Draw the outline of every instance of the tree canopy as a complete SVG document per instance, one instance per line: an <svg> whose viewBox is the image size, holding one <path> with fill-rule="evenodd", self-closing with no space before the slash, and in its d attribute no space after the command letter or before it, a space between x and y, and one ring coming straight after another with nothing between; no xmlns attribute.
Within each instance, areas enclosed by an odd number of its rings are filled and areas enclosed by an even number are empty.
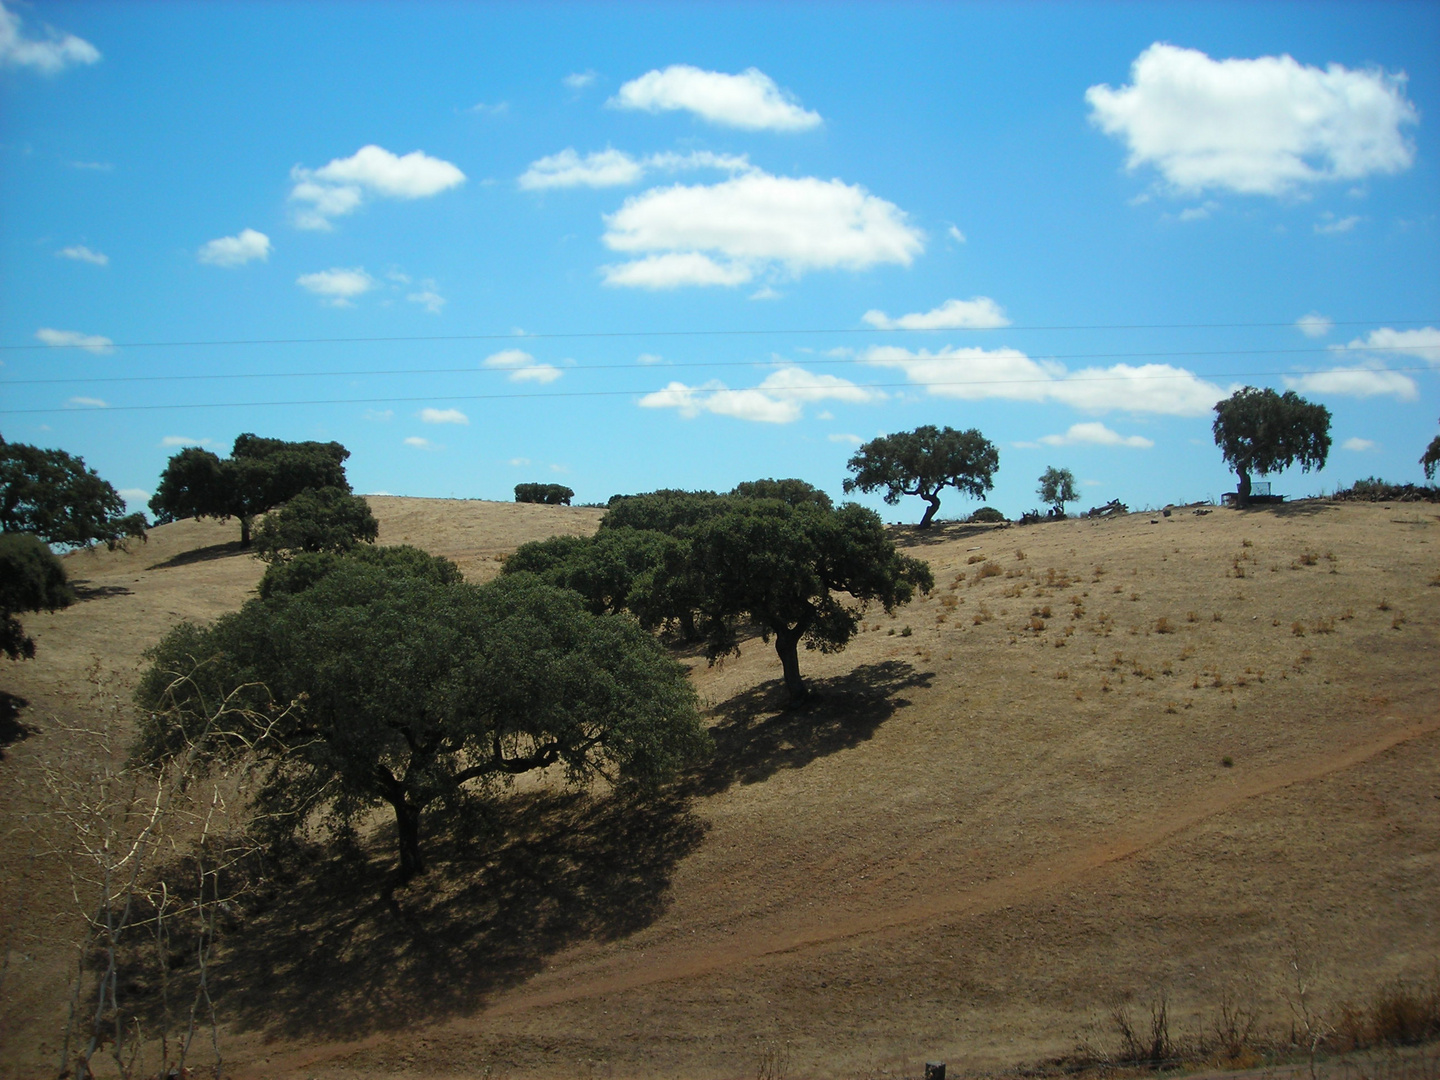
<svg viewBox="0 0 1440 1080"><path fill-rule="evenodd" d="M521 573L480 585L437 583L398 564L426 565L418 559L329 557L330 568L297 592L275 589L206 628L182 622L153 650L137 696L147 713L137 754L155 761L184 747L198 725L216 723L214 703L223 701L216 754L254 754L263 759L265 779L256 800L257 816L283 830L299 828L321 808L342 829L372 806L389 805L396 816L402 877L423 871L422 812L436 801L483 797L525 772L559 765L574 783L600 773L619 783L655 784L708 747L685 673L631 617L590 615L577 595Z"/></svg>
<svg viewBox="0 0 1440 1080"><path fill-rule="evenodd" d="M337 488L349 495L350 491L343 464L350 454L339 442L290 442L247 434L237 436L230 457L225 459L199 447L188 447L170 458L149 506L161 524L184 518L213 518L223 521L235 516L240 521L242 547L251 545L251 529L254 518L285 503L306 489Z"/></svg>
<svg viewBox="0 0 1440 1080"><path fill-rule="evenodd" d="M1247 504L1251 490L1251 473L1266 475L1299 464L1304 472L1324 467L1331 443L1329 432L1331 416L1327 407L1307 401L1291 390L1279 395L1272 389L1246 386L1215 405L1214 438L1224 458L1238 474L1237 502Z"/></svg>
<svg viewBox="0 0 1440 1080"><path fill-rule="evenodd" d="M637 582L661 564L665 546L673 541L666 534L652 530L619 528L601 530L592 537L558 536L522 545L505 562L502 574L533 573L549 584L575 591L584 598L588 609L594 614L617 613L643 606L634 595Z"/></svg>
<svg viewBox="0 0 1440 1080"><path fill-rule="evenodd" d="M48 544L89 546L102 541L112 550L131 538L145 539L147 523L143 514L125 514L125 502L109 483L85 465L83 459L58 449L44 449L21 443L9 443L0 438L0 533L32 533Z"/></svg>
<svg viewBox="0 0 1440 1080"><path fill-rule="evenodd" d="M1438 466L1440 466L1440 434L1433 438L1420 460L1426 479L1433 480Z"/></svg>
<svg viewBox="0 0 1440 1080"><path fill-rule="evenodd" d="M570 505L575 491L564 485L549 483L523 483L514 487L515 502L546 504L544 505Z"/></svg>
<svg viewBox="0 0 1440 1080"><path fill-rule="evenodd" d="M1067 469L1058 469L1052 466L1047 468L1040 477L1037 494L1044 503L1052 506L1055 516L1064 517L1064 504L1079 499L1079 494L1073 473Z"/></svg>
<svg viewBox="0 0 1440 1080"><path fill-rule="evenodd" d="M843 649L855 633L868 603L879 602L887 612L911 599L916 588L928 592L934 583L927 564L896 551L876 513L851 502L835 510L810 501L797 506L777 499L726 498L723 509L687 531L687 556L670 571L684 573L706 621L711 659L735 650L738 620L758 622L766 641L773 635L791 703L799 703L807 694L799 669L797 645L830 653ZM855 603L845 603L840 594L847 594Z"/></svg>
<svg viewBox="0 0 1440 1080"><path fill-rule="evenodd" d="M378 536L379 525L365 500L336 487L303 490L278 508L266 515L254 539L256 556L267 562L284 562L300 553L345 552L362 543L373 543Z"/></svg>
<svg viewBox="0 0 1440 1080"><path fill-rule="evenodd" d="M918 527L928 527L940 505L939 491L948 486L980 499L993 488L993 476L998 467L998 450L976 428L963 431L926 425L914 430L880 437L863 444L848 462L848 468L857 475L844 480L844 492L885 490L885 502L894 506L904 495L920 496L929 505Z"/></svg>
<svg viewBox="0 0 1440 1080"><path fill-rule="evenodd" d="M0 533L0 650L10 659L33 658L36 646L15 616L20 613L63 609L74 601L75 595L68 582L64 566L45 543L32 533Z"/></svg>

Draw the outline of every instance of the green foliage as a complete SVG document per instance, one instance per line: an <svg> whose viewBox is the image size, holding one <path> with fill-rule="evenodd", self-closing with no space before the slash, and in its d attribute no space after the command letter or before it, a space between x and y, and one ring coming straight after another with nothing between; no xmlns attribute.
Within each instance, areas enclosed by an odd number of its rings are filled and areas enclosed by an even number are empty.
<svg viewBox="0 0 1440 1080"><path fill-rule="evenodd" d="M1057 469L1053 467L1048 467L1039 479L1037 494L1043 502L1052 506L1056 516L1064 517L1064 503L1079 500L1079 494L1073 473L1067 469Z"/></svg>
<svg viewBox="0 0 1440 1080"><path fill-rule="evenodd" d="M607 511L601 522L600 529L628 528L655 531L676 535L718 512L722 509L721 497L712 491L688 491L673 489L663 489L653 492L635 495L615 495L607 502Z"/></svg>
<svg viewBox="0 0 1440 1080"><path fill-rule="evenodd" d="M1426 479L1432 481L1435 477L1437 467L1440 467L1440 434L1432 439L1420 460Z"/></svg>
<svg viewBox="0 0 1440 1080"><path fill-rule="evenodd" d="M254 543L256 556L266 562L285 562L299 553L346 552L361 543L375 543L379 527L365 500L335 486L301 491L282 506L266 515L256 535Z"/></svg>
<svg viewBox="0 0 1440 1080"><path fill-rule="evenodd" d="M829 495L805 481L793 478L780 480L766 479L739 483L730 494L738 498L777 499L793 506L813 505L823 510L829 510L834 507Z"/></svg>
<svg viewBox="0 0 1440 1080"><path fill-rule="evenodd" d="M885 490L884 500L893 506L905 495L917 495L930 503L918 527L928 527L940 506L939 491L948 486L979 499L993 488L993 475L998 467L998 450L975 429L963 431L926 425L915 430L880 437L862 445L848 463L848 468L857 475L844 481L844 492Z"/></svg>
<svg viewBox="0 0 1440 1080"><path fill-rule="evenodd" d="M124 501L110 484L85 465L84 460L57 449L43 449L27 444L0 442L0 533L32 533L49 544L87 546L103 541L112 551L131 538L145 539L147 523L143 514L126 514Z"/></svg>
<svg viewBox="0 0 1440 1080"><path fill-rule="evenodd" d="M291 500L305 489L337 488L348 494L351 490L345 474L344 462L350 454L339 442L290 442L247 434L237 436L230 457L223 460L210 451L191 446L171 457L149 505L160 524L185 518L213 518L223 521L235 516L240 521L242 547L250 547L252 519Z"/></svg>
<svg viewBox="0 0 1440 1080"><path fill-rule="evenodd" d="M973 523L1002 523L1006 521L1004 514L995 508L987 506L983 506L971 514L968 520Z"/></svg>
<svg viewBox="0 0 1440 1080"><path fill-rule="evenodd" d="M304 591L342 566L358 564L377 568L389 576L400 578L412 578L434 585L457 584L464 578L455 562L440 556L435 556L410 545L391 546L360 546L343 553L330 552L304 553L284 562L272 563L259 582L258 593L263 600L281 594L296 594Z"/></svg>
<svg viewBox="0 0 1440 1080"><path fill-rule="evenodd" d="M1265 475L1299 464L1305 472L1324 467L1331 443L1329 432L1331 417L1327 408L1307 401L1290 390L1281 395L1268 388L1263 389L1247 386L1215 405L1216 418L1211 429L1224 458L1239 475L1237 494L1242 505L1249 499L1252 472Z"/></svg>
<svg viewBox="0 0 1440 1080"><path fill-rule="evenodd" d="M934 582L927 564L896 552L877 514L854 503L830 510L813 503L796 506L775 499L726 499L722 511L690 529L684 562L675 569L685 574L707 620L711 659L736 649L736 628L740 619L759 623L767 639L773 633L792 703L804 698L806 691L798 669L797 643L825 652L841 651L855 634L867 603L879 602L887 612L910 600L916 587L928 593ZM845 603L842 594L859 603Z"/></svg>
<svg viewBox="0 0 1440 1080"><path fill-rule="evenodd" d="M660 565L669 538L665 534L653 531L622 528L603 530L589 538L562 536L523 545L505 561L504 574L533 573L549 584L577 592L585 599L588 610L595 614L636 610L631 598L637 581Z"/></svg>
<svg viewBox="0 0 1440 1080"><path fill-rule="evenodd" d="M514 486L515 502L551 505L570 505L574 494L573 490L563 485L536 483L524 483Z"/></svg>
<svg viewBox="0 0 1440 1080"><path fill-rule="evenodd" d="M331 824L343 828L376 805L388 804L396 813L402 876L422 872L421 814L432 802L490 795L522 773L557 765L577 784L601 773L622 784L657 784L708 747L686 674L632 618L589 614L576 594L548 586L529 574L514 574L481 586L433 583L367 559L345 556L301 592L273 591L205 629L186 623L175 628L152 653L137 696L147 713L136 753L143 760L159 760L185 746L197 725L208 725L214 757L257 754L266 768L254 811L282 836L328 809Z"/></svg>
<svg viewBox="0 0 1440 1080"><path fill-rule="evenodd" d="M75 600L75 595L68 583L64 566L45 543L32 533L0 532L0 649L10 659L33 658L36 649L33 640L26 634L15 614L43 610L52 611L68 606Z"/></svg>

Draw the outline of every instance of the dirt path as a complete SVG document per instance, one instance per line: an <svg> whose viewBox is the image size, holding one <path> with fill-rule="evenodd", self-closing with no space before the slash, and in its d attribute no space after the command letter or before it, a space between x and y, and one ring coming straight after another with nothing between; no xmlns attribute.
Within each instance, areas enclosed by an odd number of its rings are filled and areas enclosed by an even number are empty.
<svg viewBox="0 0 1440 1080"><path fill-rule="evenodd" d="M1339 751L1265 769L1236 781L1224 790L1173 808L1170 812L1091 846L1058 853L996 880L954 891L934 892L893 908L821 923L785 927L717 947L709 943L697 949L656 949L622 955L597 965L587 962L557 967L477 1015L443 1026L444 1037L459 1038L478 1032L495 1019L567 1003L608 996L675 981L695 979L746 966L767 964L807 950L829 950L860 939L905 932L936 920L958 921L1006 908L1067 885L1085 875L1150 851L1192 828L1253 799L1349 770L1403 745L1440 731L1440 717L1402 719L1392 715L1380 721L1393 724L1379 735ZM288 1075L387 1044L395 1036L377 1035L269 1058L261 1070L237 1069L237 1080ZM925 851L911 851L899 865L909 865L925 860ZM873 886L877 892L886 882L880 879Z"/></svg>

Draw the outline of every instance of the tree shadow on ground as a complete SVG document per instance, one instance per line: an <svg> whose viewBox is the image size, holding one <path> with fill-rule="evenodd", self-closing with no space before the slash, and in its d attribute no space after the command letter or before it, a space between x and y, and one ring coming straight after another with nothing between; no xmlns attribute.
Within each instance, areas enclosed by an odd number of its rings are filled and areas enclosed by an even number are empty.
<svg viewBox="0 0 1440 1080"><path fill-rule="evenodd" d="M900 548L909 548L936 545L975 537L1010 528L1012 523L981 523L937 522L924 529L911 525L901 525L891 526L888 531L895 545Z"/></svg>
<svg viewBox="0 0 1440 1080"><path fill-rule="evenodd" d="M252 549L243 548L239 539L231 542L210 545L179 553L166 560L150 565L146 570L157 570L174 568L241 555L248 555Z"/></svg>
<svg viewBox="0 0 1440 1080"><path fill-rule="evenodd" d="M1265 505L1259 504L1235 508L1242 513L1253 515L1269 514L1281 518L1314 517L1334 509L1338 505L1326 499L1312 498L1289 502Z"/></svg>
<svg viewBox="0 0 1440 1080"><path fill-rule="evenodd" d="M125 595L133 595L132 590L124 586L116 585L91 586L88 579L71 579L69 583L76 595L77 601L84 602Z"/></svg>
<svg viewBox="0 0 1440 1080"><path fill-rule="evenodd" d="M877 728L898 709L910 704L898 694L908 688L929 686L934 673L919 672L903 661L893 660L859 667L845 675L809 681L810 694L798 708L788 708L783 680L772 680L728 700L714 711L719 721L710 731L715 743L714 757L698 772L688 787L699 795L713 795L736 783L749 784L763 781L783 769L800 769L814 760L857 745L871 738Z"/></svg>
<svg viewBox="0 0 1440 1080"><path fill-rule="evenodd" d="M28 699L0 690L0 762L5 758L4 748L33 734L36 729L19 720L20 712L29 705Z"/></svg>
<svg viewBox="0 0 1440 1080"><path fill-rule="evenodd" d="M654 921L667 906L670 876L678 863L699 845L706 829L679 792L642 797L539 793L511 797L489 806L482 818L435 815L425 840L429 871L402 888L392 888L395 860L394 829L381 829L364 850L318 852L277 889L244 929L231 934L217 968L220 1016L271 1036L349 1038L472 1012L486 997L523 981L542 969L548 957L581 940L610 940L627 936Z"/></svg>

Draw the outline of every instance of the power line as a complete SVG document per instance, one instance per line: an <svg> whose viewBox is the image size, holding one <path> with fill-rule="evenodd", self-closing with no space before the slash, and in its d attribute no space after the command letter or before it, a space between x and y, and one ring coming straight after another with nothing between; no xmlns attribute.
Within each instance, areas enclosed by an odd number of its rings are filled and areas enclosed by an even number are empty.
<svg viewBox="0 0 1440 1080"><path fill-rule="evenodd" d="M463 374L514 371L518 368L480 367L472 366L462 367L346 370L335 371L216 373L172 375L78 377L0 380L0 386L23 386L83 383L92 384L298 378L341 378ZM1124 353L1025 354L1026 358L1035 361L1062 360L1093 360L1168 359L1186 357L1303 355L1326 354L1328 349L1312 347L1295 349L1165 350ZM774 366L770 362L744 360L740 361L691 361L651 366L656 371L713 368ZM839 364L876 364L875 360L859 357L821 357L786 360L788 366L815 366ZM1213 378L1314 374L1323 373L1322 369L1277 372L1240 372L1214 374ZM636 369L636 362L610 364L586 364L564 369L575 372ZM1393 346L1385 351L1419 354L1438 347L1434 345ZM1428 367L1385 368L1389 371L1424 371ZM949 359L955 354L942 354L913 359Z"/></svg>
<svg viewBox="0 0 1440 1080"><path fill-rule="evenodd" d="M39 343L0 345L0 351L11 352L59 348L89 350L98 348L113 349L282 345L551 340L590 339L811 335L905 333L935 333L957 331L1007 331L1163 330L1295 328L1294 321L1281 322L1221 323L1015 325L976 327L860 327L811 329L649 330L600 332L518 333L462 335L244 339L132 342L94 341L57 344ZM1419 325L1440 321L1434 317L1423 319L1380 319L1331 321L1330 326Z"/></svg>
<svg viewBox="0 0 1440 1080"><path fill-rule="evenodd" d="M683 391L662 389L548 391L543 393L503 393L456 395L432 395L403 397L337 398L259 402L219 402L114 406L81 404L49 408L0 410L0 415L24 415L89 412L166 411L188 409L227 408L264 408L293 406L401 404L428 402L447 402L643 396L668 393L678 399ZM1179 380L1196 378L1192 373L1182 373L1162 375L1131 375L989 380L957 380L941 382L917 382L846 384L845 390L933 389L937 387L1000 387L1038 385L1073 385L1093 383ZM797 387L766 387L761 391L769 396L812 395L824 386L801 386ZM1244 372L1215 374L1208 378L1249 378L1261 375L1295 375L1307 372ZM686 387L684 392L703 395L738 391L731 388ZM1392 369L1384 371L1418 371L1426 368ZM1325 374L1329 371L1313 371L1308 374Z"/></svg>

